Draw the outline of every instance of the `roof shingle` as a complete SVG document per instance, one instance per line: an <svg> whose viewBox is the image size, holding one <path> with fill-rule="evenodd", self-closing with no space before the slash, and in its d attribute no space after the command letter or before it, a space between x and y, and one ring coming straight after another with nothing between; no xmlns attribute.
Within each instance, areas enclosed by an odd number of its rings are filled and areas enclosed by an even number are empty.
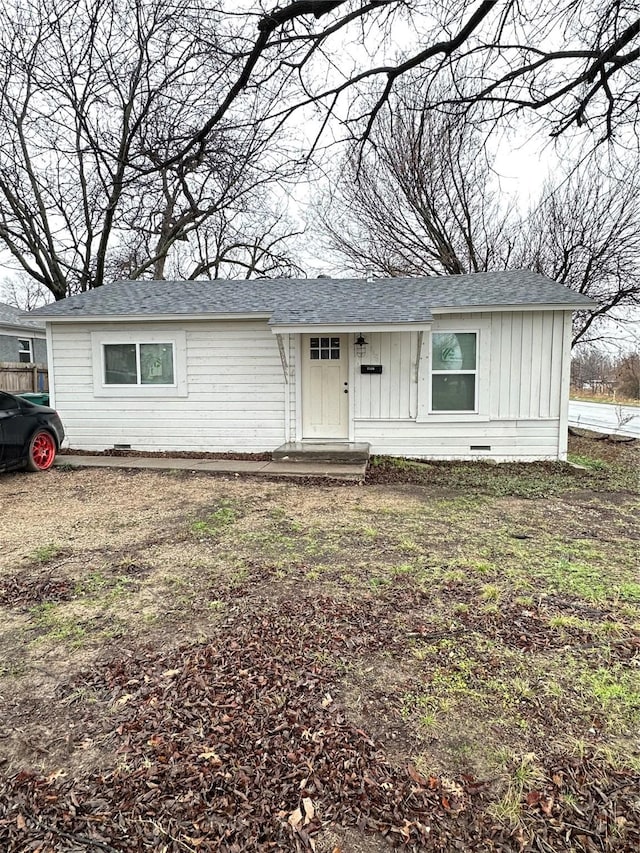
<svg viewBox="0 0 640 853"><path fill-rule="evenodd" d="M528 270L515 270L454 276L374 279L286 279L234 281L120 281L39 308L29 314L50 318L135 316L190 315L263 315L273 325L302 325L400 323L429 322L432 318L431 310L509 306L557 305L586 309L595 305L592 300L565 287L544 276Z"/></svg>
<svg viewBox="0 0 640 853"><path fill-rule="evenodd" d="M40 321L31 318L31 312L24 312L20 309L6 303L0 302L0 325L26 328L44 332L45 328L44 321Z"/></svg>

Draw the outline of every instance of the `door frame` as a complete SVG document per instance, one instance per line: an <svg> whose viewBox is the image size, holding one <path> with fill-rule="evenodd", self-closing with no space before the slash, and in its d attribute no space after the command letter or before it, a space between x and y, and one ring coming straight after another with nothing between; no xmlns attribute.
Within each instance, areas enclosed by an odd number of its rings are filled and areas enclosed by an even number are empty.
<svg viewBox="0 0 640 853"><path fill-rule="evenodd" d="M317 331L314 329L295 334L295 433L296 442L314 443L333 442L352 443L354 439L354 418L356 385L355 360L352 353L354 337L353 333L337 329ZM303 335L324 336L342 336L346 339L348 389L348 437L339 439L319 439L303 437L303 418L302 407L303 363L304 354L302 343Z"/></svg>

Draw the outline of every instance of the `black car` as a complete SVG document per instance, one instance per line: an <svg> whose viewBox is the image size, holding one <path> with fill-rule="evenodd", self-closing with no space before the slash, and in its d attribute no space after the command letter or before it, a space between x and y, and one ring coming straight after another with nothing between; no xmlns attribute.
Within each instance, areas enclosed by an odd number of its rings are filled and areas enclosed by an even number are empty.
<svg viewBox="0 0 640 853"><path fill-rule="evenodd" d="M33 471L44 471L51 467L64 438L64 430L60 419L56 411L49 407L35 404L23 398L4 392L0 392L0 471L25 467Z"/></svg>

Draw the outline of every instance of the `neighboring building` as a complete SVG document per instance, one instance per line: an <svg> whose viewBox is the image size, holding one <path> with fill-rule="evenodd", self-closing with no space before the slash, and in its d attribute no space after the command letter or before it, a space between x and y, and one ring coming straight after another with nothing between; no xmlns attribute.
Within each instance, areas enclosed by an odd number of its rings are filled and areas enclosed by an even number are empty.
<svg viewBox="0 0 640 853"><path fill-rule="evenodd" d="M19 363L28 363L46 365L47 359L45 325L43 321L26 318L24 312L10 305L0 302L0 362Z"/></svg>
<svg viewBox="0 0 640 853"><path fill-rule="evenodd" d="M566 447L572 310L592 308L591 300L531 271L522 270L446 277L377 279L372 281L345 279L169 282L117 282L43 307L32 313L46 321L52 361L50 383L55 405L62 417L71 448L101 450L123 444L137 450L244 452L268 451L285 442L369 442L372 452L422 458L518 460L565 459Z"/></svg>

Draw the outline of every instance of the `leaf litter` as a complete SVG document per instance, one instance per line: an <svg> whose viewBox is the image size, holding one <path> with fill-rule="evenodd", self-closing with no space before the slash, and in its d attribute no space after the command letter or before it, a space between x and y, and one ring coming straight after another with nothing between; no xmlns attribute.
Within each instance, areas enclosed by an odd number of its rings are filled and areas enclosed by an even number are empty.
<svg viewBox="0 0 640 853"><path fill-rule="evenodd" d="M24 770L0 781L0 848L8 853L98 851L222 851L315 850L323 832L347 826L406 850L553 851L636 851L640 845L640 775L613 769L595 756L548 758L544 778L521 792L521 818L516 824L498 820L488 811L490 782L465 775L453 780L421 773L413 764L395 765L368 732L351 722L335 697L340 670L353 659L401 649L400 612L379 599L366 598L354 603L301 592L298 596L271 603L259 612L240 612L205 643L159 652L144 648L83 673L69 689L88 688L105 706L104 721L114 759L111 769L85 773L72 780L57 772L47 775Z"/></svg>

